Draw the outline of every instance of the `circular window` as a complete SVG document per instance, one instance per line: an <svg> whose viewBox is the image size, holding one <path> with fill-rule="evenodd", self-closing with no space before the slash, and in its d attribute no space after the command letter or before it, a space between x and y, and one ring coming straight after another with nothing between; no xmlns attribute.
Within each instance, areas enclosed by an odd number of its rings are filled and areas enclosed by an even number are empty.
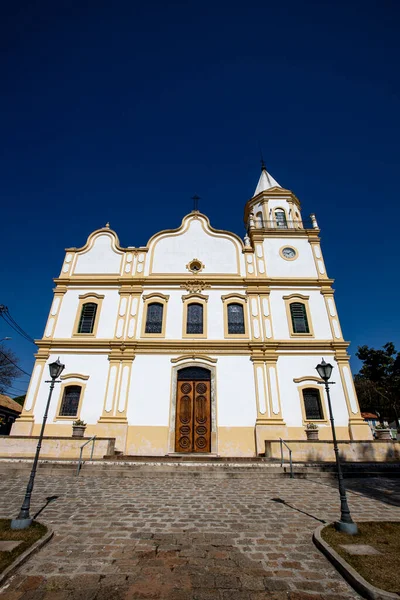
<svg viewBox="0 0 400 600"><path fill-rule="evenodd" d="M280 253L281 257L287 260L293 260L297 258L298 254L295 248L288 246L286 246L280 249Z"/></svg>
<svg viewBox="0 0 400 600"><path fill-rule="evenodd" d="M197 259L193 259L187 266L186 264L186 268L190 271L195 274L200 272L204 269L204 265L201 261Z"/></svg>

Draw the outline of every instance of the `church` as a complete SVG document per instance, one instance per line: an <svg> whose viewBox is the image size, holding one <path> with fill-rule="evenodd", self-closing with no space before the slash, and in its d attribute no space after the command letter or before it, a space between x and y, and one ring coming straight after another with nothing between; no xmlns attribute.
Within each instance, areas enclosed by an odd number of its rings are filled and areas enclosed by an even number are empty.
<svg viewBox="0 0 400 600"><path fill-rule="evenodd" d="M108 225L90 234L84 247L67 249L59 277L55 279L54 297L42 340L37 340L38 351L23 411L13 426L11 435L35 436L39 433L48 394L48 364L59 357L65 368L54 392L45 432L47 436L72 436L72 422L79 419L87 423L86 436L115 438L115 449L127 455L158 456L200 453L228 457L251 457L263 454L267 440L305 440L307 424L317 424L320 440L332 440L325 390L315 368L322 358L333 365L331 396L338 440L371 440L370 429L361 416L347 354L348 342L344 341L334 299L333 281L327 275L320 243L320 231L314 214L309 222L302 217L300 203L295 194L279 185L263 166L254 195L243 208L247 232L243 240L232 232L214 229L207 216L194 209L177 228L156 232L144 247L120 247L118 236Z"/></svg>

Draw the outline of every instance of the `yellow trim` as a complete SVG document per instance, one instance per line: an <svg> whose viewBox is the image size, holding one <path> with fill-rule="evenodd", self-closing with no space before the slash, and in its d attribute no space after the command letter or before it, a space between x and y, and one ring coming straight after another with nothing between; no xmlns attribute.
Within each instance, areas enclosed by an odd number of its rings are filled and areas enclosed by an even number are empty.
<svg viewBox="0 0 400 600"><path fill-rule="evenodd" d="M322 379L315 376L304 376L299 378L295 378L292 380L296 383L301 383L307 381L311 381L319 383L323 383L324 382Z"/></svg>
<svg viewBox="0 0 400 600"><path fill-rule="evenodd" d="M85 375L76 373L72 373L70 374L65 374L60 376L60 379L63 380L75 378L74 379L88 380L89 379L89 375Z"/></svg>
<svg viewBox="0 0 400 600"><path fill-rule="evenodd" d="M92 337L92 338L96 337L100 316L101 308L104 297L94 293L88 293L81 296L79 296L79 302L76 315L72 336L75 337ZM90 333L79 333L78 329L81 316L83 305L88 303L92 303L97 305L97 307L94 324L93 325L93 331Z"/></svg>
<svg viewBox="0 0 400 600"><path fill-rule="evenodd" d="M335 301L334 299L333 290L321 290L321 294L323 295L326 309L331 330L332 334L332 338L337 340L343 339L343 337L338 315ZM335 314L332 316L329 304L330 300L332 302L333 310ZM336 322L338 330L339 335L337 337L334 326L334 322Z"/></svg>
<svg viewBox="0 0 400 600"><path fill-rule="evenodd" d="M142 311L142 324L141 337L146 338L165 338L166 323L167 313L167 304L170 296L159 293L152 293L150 294L141 296L144 303ZM147 333L145 332L147 320L147 316L148 306L154 303L162 304L163 308L162 323L162 328L161 333Z"/></svg>
<svg viewBox="0 0 400 600"><path fill-rule="evenodd" d="M86 388L86 384L76 383L69 381L62 384L59 391L59 395L56 412L53 421L74 421L80 419L80 415L84 396ZM75 386L81 388L80 396L76 416L66 416L60 415L60 411L64 394L66 388L71 386Z"/></svg>
<svg viewBox="0 0 400 600"><path fill-rule="evenodd" d="M188 354L176 358L172 358L170 362L174 364L185 361L189 360L194 361L192 360L206 361L211 362L209 363L215 364L219 361L218 360L208 356L200 354L194 354L192 355Z"/></svg>
<svg viewBox="0 0 400 600"><path fill-rule="evenodd" d="M226 296L222 296L222 300L224 303L223 309L224 329L224 339L238 338L238 339L242 338L249 339L249 320L247 308L247 297L243 296L239 294L230 294ZM244 327L244 334L229 333L228 322L228 307L232 304L237 304L241 305L243 309Z"/></svg>
<svg viewBox="0 0 400 600"><path fill-rule="evenodd" d="M182 295L182 301L184 305L183 310L183 320L182 337L195 339L202 338L207 338L208 326L208 322L207 307L208 297L201 294L193 294ZM187 333L187 318L188 306L191 304L202 304L203 308L203 333L197 334Z"/></svg>
<svg viewBox="0 0 400 600"><path fill-rule="evenodd" d="M297 293L295 293L287 296L283 296L283 299L286 300L296 299L309 300L309 296L307 296Z"/></svg>
<svg viewBox="0 0 400 600"><path fill-rule="evenodd" d="M309 297L298 294L291 294L293 295L283 297L285 304L289 330L290 337L305 337L312 338L314 337L314 333L309 307L308 301ZM290 309L290 305L297 301L301 301L299 303L303 304L305 308L308 323L309 331L308 333L298 333L294 332L293 327L293 323Z"/></svg>
<svg viewBox="0 0 400 600"><path fill-rule="evenodd" d="M100 295L96 293L92 292L89 292L83 295L79 295L79 299L82 299L95 298L100 300L104 299L105 296L104 295Z"/></svg>
<svg viewBox="0 0 400 600"><path fill-rule="evenodd" d="M210 222L207 216L199 212L192 212L185 216L182 220L180 227L173 229L168 229L157 233L151 237L147 244L147 247L151 254L149 270L149 275L154 274L153 267L154 252L157 242L168 237L174 237L185 234L189 227L191 220L199 220L203 231L213 237L225 237L233 243L233 239L236 257L237 270L237 274L239 277L241 272L240 263L240 257L239 252L243 251L244 247L244 244L240 237L233 233L228 231L214 229L210 224ZM237 246L237 242L239 242L239 249Z"/></svg>
<svg viewBox="0 0 400 600"><path fill-rule="evenodd" d="M166 302L168 302L170 296L162 294L162 293L155 292L145 295L143 295L142 298L145 302L146 301L153 298L159 298L165 301Z"/></svg>
<svg viewBox="0 0 400 600"><path fill-rule="evenodd" d="M324 391L322 387L314 384L305 384L297 387L299 394L302 414L303 424L306 424L311 422L320 423L328 423L326 405L325 396ZM314 389L318 390L319 394L321 410L323 415L323 419L307 419L305 410L303 392L306 389Z"/></svg>
<svg viewBox="0 0 400 600"><path fill-rule="evenodd" d="M194 258L186 265L186 269L192 273L195 274L200 273L205 267L205 265L199 259L195 258ZM195 263L198 264L199 268L197 269L195 269L193 268Z"/></svg>
<svg viewBox="0 0 400 600"><path fill-rule="evenodd" d="M242 300L247 303L248 299L248 297L244 295L237 293L232 293L225 295L221 296L222 301L224 302L227 300L231 299L235 299L237 298Z"/></svg>
<svg viewBox="0 0 400 600"><path fill-rule="evenodd" d="M285 260L289 261L293 261L299 258L299 254L298 250L294 247L287 244L286 244L280 248L279 253L281 257ZM283 250L287 248L292 250L295 252L295 256L291 258L284 256L283 251Z"/></svg>
<svg viewBox="0 0 400 600"><path fill-rule="evenodd" d="M48 318L44 332L44 337L48 338L53 338L56 328L64 296L67 291L67 286L57 286L54 291L54 295ZM52 315L54 304L58 298L58 305L54 313ZM51 323L52 323L51 331L49 331L49 335L47 335L48 329Z"/></svg>

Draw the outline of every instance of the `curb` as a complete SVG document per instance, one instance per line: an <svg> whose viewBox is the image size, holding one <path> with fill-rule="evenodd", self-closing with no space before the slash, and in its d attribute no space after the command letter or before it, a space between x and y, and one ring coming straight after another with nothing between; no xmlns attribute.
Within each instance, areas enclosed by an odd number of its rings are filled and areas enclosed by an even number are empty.
<svg viewBox="0 0 400 600"><path fill-rule="evenodd" d="M321 535L322 530L333 523L320 525L313 533L313 542L317 547L328 559L351 586L362 596L370 600L398 600L400 597L398 594L385 591L378 588L369 583L352 567L328 544L323 539Z"/></svg>
<svg viewBox="0 0 400 600"><path fill-rule="evenodd" d="M30 558L30 556L40 550L54 535L54 531L48 527L48 531L43 537L38 540L24 552L16 558L16 560L0 574L0 585L2 585L9 576L19 567Z"/></svg>

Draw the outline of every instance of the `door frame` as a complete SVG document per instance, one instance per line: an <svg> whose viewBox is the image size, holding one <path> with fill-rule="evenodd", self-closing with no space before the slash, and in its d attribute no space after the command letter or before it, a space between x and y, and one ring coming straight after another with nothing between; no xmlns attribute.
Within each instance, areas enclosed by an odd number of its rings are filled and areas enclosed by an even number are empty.
<svg viewBox="0 0 400 600"><path fill-rule="evenodd" d="M178 360L180 362L171 368L171 387L170 410L168 445L168 454L176 453L175 446L176 413L177 393L177 383L178 371L186 367L200 367L209 370L211 375L210 382L211 410L211 454L217 454L217 428L216 405L216 365L217 359L206 358L197 360L192 358L189 359L183 358ZM177 358L171 360L177 363Z"/></svg>

